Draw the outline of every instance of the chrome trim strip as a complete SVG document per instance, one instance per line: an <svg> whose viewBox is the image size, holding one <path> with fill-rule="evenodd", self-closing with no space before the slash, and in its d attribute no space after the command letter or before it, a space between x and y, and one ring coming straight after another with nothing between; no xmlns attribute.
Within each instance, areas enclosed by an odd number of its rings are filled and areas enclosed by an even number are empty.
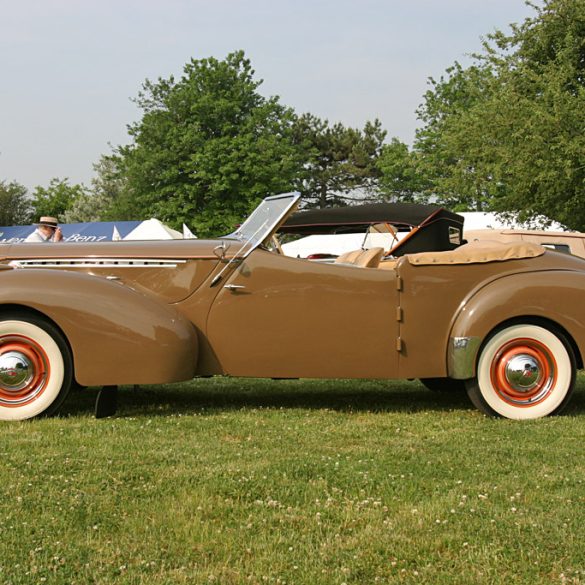
<svg viewBox="0 0 585 585"><path fill-rule="evenodd" d="M13 260L9 264L16 268L143 268L147 267L158 268L176 268L178 264L185 264L187 260L172 259L172 260L137 258L87 258L83 259L77 258L54 258L38 259L31 259Z"/></svg>
<svg viewBox="0 0 585 585"><path fill-rule="evenodd" d="M448 370L448 374L451 378L463 380L471 378L475 376L475 371L476 359L481 341L479 337L451 337L449 341L447 361Z"/></svg>

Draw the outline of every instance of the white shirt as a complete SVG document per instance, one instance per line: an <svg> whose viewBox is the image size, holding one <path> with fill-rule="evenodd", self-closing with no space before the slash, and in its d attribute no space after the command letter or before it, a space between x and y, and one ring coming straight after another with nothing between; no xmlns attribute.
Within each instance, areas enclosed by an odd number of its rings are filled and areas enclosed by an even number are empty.
<svg viewBox="0 0 585 585"><path fill-rule="evenodd" d="M39 243L54 242L53 237L48 238L37 228L34 232L29 235L24 241L26 243Z"/></svg>

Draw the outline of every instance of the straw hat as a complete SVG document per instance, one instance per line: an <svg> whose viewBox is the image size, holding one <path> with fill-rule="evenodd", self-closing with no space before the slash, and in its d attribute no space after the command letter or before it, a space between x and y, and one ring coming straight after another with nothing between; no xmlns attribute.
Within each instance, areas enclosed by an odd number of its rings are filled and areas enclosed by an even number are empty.
<svg viewBox="0 0 585 585"><path fill-rule="evenodd" d="M44 226L53 228L57 228L58 226L58 222L57 218L52 217L48 216L43 216L36 225L40 226Z"/></svg>

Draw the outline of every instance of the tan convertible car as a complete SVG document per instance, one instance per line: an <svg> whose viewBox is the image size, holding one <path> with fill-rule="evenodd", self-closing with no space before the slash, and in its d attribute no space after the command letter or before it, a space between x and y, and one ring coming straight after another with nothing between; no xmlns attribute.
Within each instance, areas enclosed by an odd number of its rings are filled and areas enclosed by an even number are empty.
<svg viewBox="0 0 585 585"><path fill-rule="evenodd" d="M519 419L536 418L559 412L568 403L585 350L585 260L525 242L489 246L461 243L462 222L444 210L431 207L428 219L411 227L409 233L385 257L382 248L356 250L326 263L282 255L276 234L294 210L299 194L285 194L266 198L236 232L220 239L76 244L19 244L0 247L0 419L15 420L58 412L73 383L86 386L169 383L211 374L276 378L422 378L429 387L465 387L474 405L487 414Z"/></svg>

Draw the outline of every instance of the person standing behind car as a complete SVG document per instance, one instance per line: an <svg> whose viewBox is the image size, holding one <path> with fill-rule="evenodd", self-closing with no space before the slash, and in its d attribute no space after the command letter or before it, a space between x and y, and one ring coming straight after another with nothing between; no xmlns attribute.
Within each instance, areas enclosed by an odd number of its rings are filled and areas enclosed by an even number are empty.
<svg viewBox="0 0 585 585"><path fill-rule="evenodd" d="M63 236L61 230L58 226L58 221L56 218L47 216L42 216L37 224L37 229L24 240L25 243L33 243L56 242L62 241Z"/></svg>

